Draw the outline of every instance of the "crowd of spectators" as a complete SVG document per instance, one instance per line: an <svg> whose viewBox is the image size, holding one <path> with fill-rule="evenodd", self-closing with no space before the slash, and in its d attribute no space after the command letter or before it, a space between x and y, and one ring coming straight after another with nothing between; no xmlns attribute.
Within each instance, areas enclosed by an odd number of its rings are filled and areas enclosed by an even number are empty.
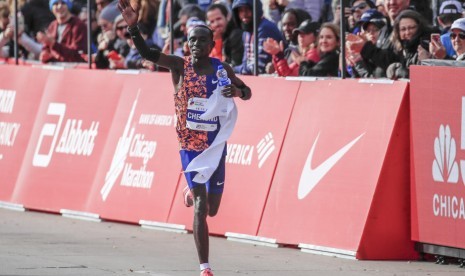
<svg viewBox="0 0 465 276"><path fill-rule="evenodd" d="M409 77L409 66L418 64L427 59L454 60L465 60L465 13L463 0L438 0L438 10L433 13L431 0L344 0L344 13L345 30L340 31L341 13L340 0L257 0L256 11L252 0L131 0L131 4L139 13L139 28L147 44L164 52L183 56L190 55L186 42L188 30L196 25L203 24L213 29L215 45L210 55L230 64L237 74L249 75L254 73L255 60L254 52L255 34L258 38L258 73L282 76L303 76L336 77L342 74L357 78L385 78L396 79ZM42 63L59 62L87 62L90 57L95 69L147 69L153 71L163 71L164 69L142 59L133 44L127 30L127 25L117 9L117 0L96 0L89 14L86 0L18 0L18 52L21 58ZM14 56L14 39L13 0L0 0L0 58L7 59ZM87 53L88 49L87 25L89 16L91 24L91 54ZM257 34L254 33L253 18L255 12L258 18ZM175 15L172 34L169 27L171 14ZM344 49L345 57L341 54L341 41L345 41Z"/></svg>

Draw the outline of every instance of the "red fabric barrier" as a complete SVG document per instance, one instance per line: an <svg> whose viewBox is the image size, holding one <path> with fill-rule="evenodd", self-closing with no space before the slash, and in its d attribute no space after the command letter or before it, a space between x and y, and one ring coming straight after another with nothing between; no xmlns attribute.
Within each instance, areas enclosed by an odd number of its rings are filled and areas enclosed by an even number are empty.
<svg viewBox="0 0 465 276"><path fill-rule="evenodd" d="M302 83L275 174L259 231L259 236L275 238L281 243L292 244L305 244L323 247L330 251L334 249L348 251L359 259L410 259L416 256L409 235L409 183L408 140L408 106L405 98L407 86L406 82L396 82L392 84L373 84L359 83L354 80L329 80L307 83Z"/></svg>
<svg viewBox="0 0 465 276"><path fill-rule="evenodd" d="M103 218L137 223L141 220L166 222L178 182L181 169L178 152L179 148L176 136L174 111L173 88L170 74L155 74L127 75L121 96L115 115L115 119L109 132L109 136L99 166L87 207L91 212L98 213Z"/></svg>
<svg viewBox="0 0 465 276"><path fill-rule="evenodd" d="M248 77L240 76L251 87L253 94L251 101L236 100L239 112L238 120L234 132L228 142L228 154L226 158L226 185L220 209L217 216L209 219L209 227L210 233L219 234L230 232L252 235L256 235L281 147L300 83L286 81L282 79ZM188 229L192 229L193 208L186 208L182 202L182 188L187 185L183 175L182 175L169 219L170 223L186 225Z"/></svg>
<svg viewBox="0 0 465 276"><path fill-rule="evenodd" d="M38 108L38 104L41 100L48 71L17 66L0 66L0 180L0 200L6 201L10 201L25 152L31 133Z"/></svg>
<svg viewBox="0 0 465 276"><path fill-rule="evenodd" d="M50 71L45 88L45 92L39 106L37 116L12 198L16 202L23 203L27 208L55 211L62 209L83 210L94 178L103 149L106 144L109 129L111 125L119 98L123 79L113 72L78 70L66 70L62 71Z"/></svg>
<svg viewBox="0 0 465 276"><path fill-rule="evenodd" d="M465 226L465 100L463 89L465 85L465 80L461 77L465 72L464 68L414 66L411 70L411 92L412 158L412 239L421 242L452 247L465 248L465 238L463 234Z"/></svg>

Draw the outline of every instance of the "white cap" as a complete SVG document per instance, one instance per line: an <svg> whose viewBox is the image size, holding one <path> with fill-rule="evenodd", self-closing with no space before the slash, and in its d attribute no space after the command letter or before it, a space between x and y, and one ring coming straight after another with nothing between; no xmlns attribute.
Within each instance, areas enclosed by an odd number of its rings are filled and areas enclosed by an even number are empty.
<svg viewBox="0 0 465 276"><path fill-rule="evenodd" d="M456 29L458 29L465 32L465 18L461 18L456 20L452 23L451 30Z"/></svg>
<svg viewBox="0 0 465 276"><path fill-rule="evenodd" d="M449 0L443 2L440 7L439 12L440 15L445 14L461 14L463 11L462 5L459 1L455 0Z"/></svg>

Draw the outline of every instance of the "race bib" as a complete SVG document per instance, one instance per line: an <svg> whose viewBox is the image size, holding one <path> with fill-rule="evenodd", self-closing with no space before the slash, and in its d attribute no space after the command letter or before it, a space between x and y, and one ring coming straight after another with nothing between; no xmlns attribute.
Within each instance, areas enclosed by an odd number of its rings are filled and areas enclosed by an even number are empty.
<svg viewBox="0 0 465 276"><path fill-rule="evenodd" d="M187 112L186 121L186 127L193 130L204 131L216 131L218 127L218 116L208 120L203 120L199 117L206 111L206 107L208 99L204 98L199 98L195 97L188 100Z"/></svg>

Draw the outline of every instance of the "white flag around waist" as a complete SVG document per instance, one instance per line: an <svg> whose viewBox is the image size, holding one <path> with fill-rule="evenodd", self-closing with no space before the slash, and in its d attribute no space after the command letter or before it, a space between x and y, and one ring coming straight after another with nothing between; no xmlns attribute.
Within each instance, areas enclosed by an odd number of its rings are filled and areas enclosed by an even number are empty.
<svg viewBox="0 0 465 276"><path fill-rule="evenodd" d="M186 172L198 172L192 181L199 183L206 183L210 178L217 168L223 153L226 142L231 135L237 119L237 109L235 104L233 98L227 98L221 95L221 87L218 85L208 100L206 107L207 110L200 116L200 119L205 120L211 119L217 116L219 117L220 129L216 137L210 146L190 162L185 171Z"/></svg>

